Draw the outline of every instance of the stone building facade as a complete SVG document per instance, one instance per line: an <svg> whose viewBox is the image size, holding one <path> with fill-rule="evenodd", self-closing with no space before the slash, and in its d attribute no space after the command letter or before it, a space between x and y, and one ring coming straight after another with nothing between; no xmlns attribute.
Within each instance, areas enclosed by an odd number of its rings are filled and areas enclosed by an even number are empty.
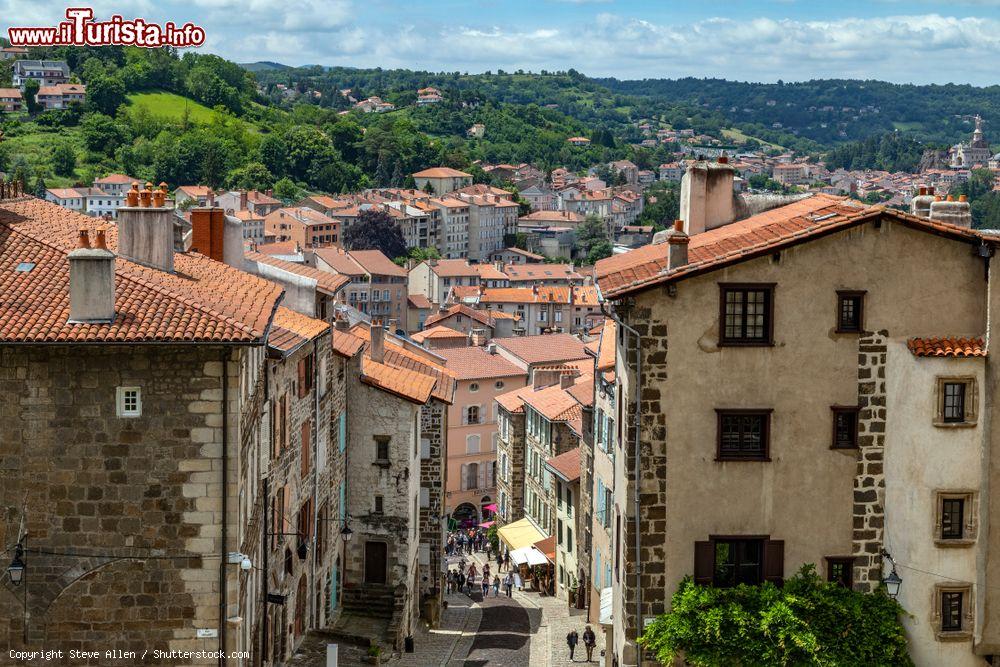
<svg viewBox="0 0 1000 667"><path fill-rule="evenodd" d="M498 399L497 410L498 416L497 463L497 489L498 507L497 520L502 523L510 523L523 517L525 436L524 414L523 407L519 402L509 407L502 400Z"/></svg>
<svg viewBox="0 0 1000 667"><path fill-rule="evenodd" d="M621 455L615 458L615 491L628 501L613 508L613 628L608 659L623 665L652 664L634 645L637 630L652 617L664 613L683 576L716 586L784 580L809 562L826 579L867 592L893 569L881 550L889 551L904 581L899 600L913 616L903 619L915 663L971 665L998 654L998 626L992 622L998 541L984 533L982 492L996 476L994 436L983 429L978 383L989 363L985 348L995 290L993 240L970 230L819 194L731 225L732 217L690 236L677 229L662 242L600 262L597 268L599 289L624 326L618 337L615 374L620 386Z"/></svg>

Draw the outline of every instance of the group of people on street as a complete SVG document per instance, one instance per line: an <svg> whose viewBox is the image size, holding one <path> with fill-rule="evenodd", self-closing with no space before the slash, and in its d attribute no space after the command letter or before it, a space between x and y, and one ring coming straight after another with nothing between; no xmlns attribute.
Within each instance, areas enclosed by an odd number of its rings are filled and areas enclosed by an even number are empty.
<svg viewBox="0 0 1000 667"><path fill-rule="evenodd" d="M446 588L448 593L463 592L471 596L477 578L481 575L474 561L467 566L464 557L460 561L457 569L449 569L446 578ZM488 562L483 567L479 584L484 598L488 597L491 587L495 598L499 596L501 585L508 597L512 597L512 591L514 584L514 578L513 573L508 571L507 575L501 580L498 572L492 573Z"/></svg>
<svg viewBox="0 0 1000 667"><path fill-rule="evenodd" d="M476 551L484 551L489 552L490 548L489 540L484 532L481 528L471 528L467 529L461 529L450 534L445 546L445 551L447 555L462 555Z"/></svg>
<svg viewBox="0 0 1000 667"><path fill-rule="evenodd" d="M596 636L590 625L586 625L582 637L587 656L586 661L592 663L592 656L596 643ZM575 649L581 638L575 629L568 633L566 639L569 650L570 660L573 661Z"/></svg>

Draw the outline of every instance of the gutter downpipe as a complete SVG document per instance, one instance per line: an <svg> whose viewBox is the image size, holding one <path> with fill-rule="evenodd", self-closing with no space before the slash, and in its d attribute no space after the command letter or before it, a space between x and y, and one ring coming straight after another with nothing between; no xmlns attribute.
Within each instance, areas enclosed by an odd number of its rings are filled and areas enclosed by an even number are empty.
<svg viewBox="0 0 1000 667"><path fill-rule="evenodd" d="M641 453L640 438L642 370L641 343L642 337L635 329L627 325L612 312L607 311L606 302L601 300L601 310L604 315L611 318L618 326L635 337L636 363L636 385L634 414L635 426L634 443L635 453L634 476L634 502L635 546L636 550L635 561L636 609L636 665L642 665L642 648L638 640L641 633L641 612L642 602L641 575L642 571L641 550L640 513L641 506L640 495L640 471ZM625 363L629 363L626 354Z"/></svg>
<svg viewBox="0 0 1000 667"><path fill-rule="evenodd" d="M228 505L227 501L228 493L228 432L229 410L228 381L228 350L224 349L222 356L222 395L223 409L222 432L222 469L221 473L222 485L222 509L220 581L219 624L219 646L220 650L219 663L220 667L227 663L226 654L227 594Z"/></svg>

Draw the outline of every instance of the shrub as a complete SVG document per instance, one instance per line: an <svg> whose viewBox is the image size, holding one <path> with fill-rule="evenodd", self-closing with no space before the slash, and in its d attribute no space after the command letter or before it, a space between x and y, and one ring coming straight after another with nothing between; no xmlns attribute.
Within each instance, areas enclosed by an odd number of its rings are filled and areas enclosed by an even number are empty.
<svg viewBox="0 0 1000 667"><path fill-rule="evenodd" d="M730 665L788 665L857 666L867 665L908 666L913 664L908 655L905 634L899 618L903 611L899 604L880 590L873 594L860 593L820 580L813 565L806 565L780 589L769 582L759 586L740 585L734 588L716 588L697 585L687 576L672 599L670 612L659 617L645 629L640 641L662 664L671 664L674 657L682 654L687 664L703 666Z"/></svg>

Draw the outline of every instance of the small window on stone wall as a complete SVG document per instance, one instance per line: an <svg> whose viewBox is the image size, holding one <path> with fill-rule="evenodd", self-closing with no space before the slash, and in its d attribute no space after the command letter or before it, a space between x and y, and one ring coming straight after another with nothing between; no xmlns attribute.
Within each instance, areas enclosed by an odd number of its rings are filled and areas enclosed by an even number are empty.
<svg viewBox="0 0 1000 667"><path fill-rule="evenodd" d="M943 584L937 584L934 589L933 612L932 620L934 624L937 639L941 641L958 641L971 639L973 634L975 615L975 607L972 591L972 584L948 582Z"/></svg>
<svg viewBox="0 0 1000 667"><path fill-rule="evenodd" d="M978 525L976 507L976 494L971 491L957 490L959 491L938 491L935 498L936 516L934 532L935 543L942 547L959 547L972 545L976 541Z"/></svg>
<svg viewBox="0 0 1000 667"><path fill-rule="evenodd" d="M936 384L936 410L934 418L934 425L942 427L963 427L976 425L978 416L978 400L976 379L972 377L938 377Z"/></svg>
<svg viewBox="0 0 1000 667"><path fill-rule="evenodd" d="M141 416L142 409L140 388L136 387L117 387L117 415L120 417L132 418Z"/></svg>

